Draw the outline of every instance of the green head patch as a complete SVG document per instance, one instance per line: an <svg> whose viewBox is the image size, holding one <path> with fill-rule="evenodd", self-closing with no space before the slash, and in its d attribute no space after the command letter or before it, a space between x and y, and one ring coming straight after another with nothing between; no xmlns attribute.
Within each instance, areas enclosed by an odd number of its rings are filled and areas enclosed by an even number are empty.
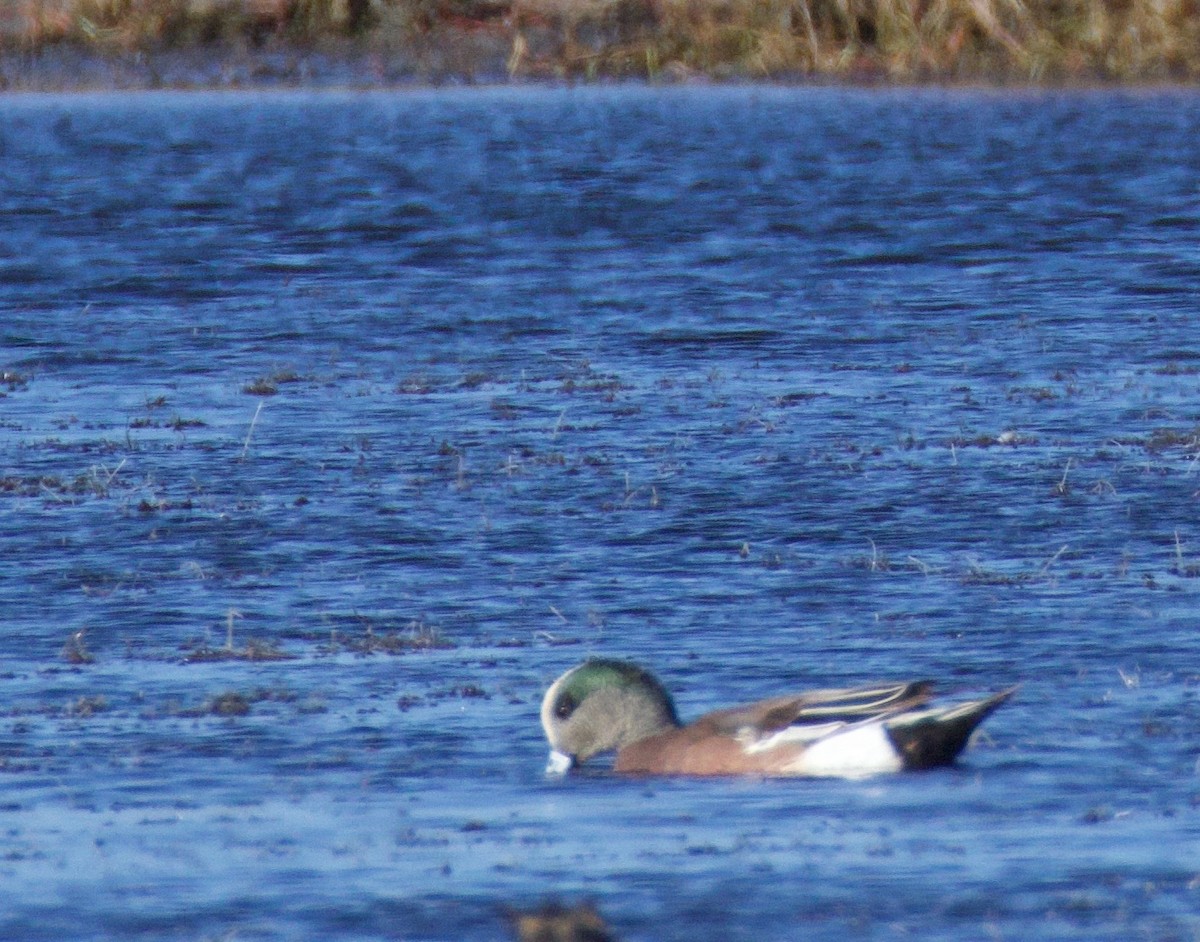
<svg viewBox="0 0 1200 942"><path fill-rule="evenodd" d="M560 720L567 720L588 697L598 690L640 688L663 700L672 719L677 722L674 706L669 694L652 674L638 666L630 663L611 659L596 658L587 661L567 676L552 708L553 715Z"/></svg>

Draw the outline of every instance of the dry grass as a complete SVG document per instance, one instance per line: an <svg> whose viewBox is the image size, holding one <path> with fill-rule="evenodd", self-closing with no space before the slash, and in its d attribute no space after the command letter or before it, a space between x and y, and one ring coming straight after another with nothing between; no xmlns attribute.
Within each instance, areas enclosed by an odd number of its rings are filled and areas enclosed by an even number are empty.
<svg viewBox="0 0 1200 942"><path fill-rule="evenodd" d="M14 21L14 38L28 46L69 42L121 49L243 43L258 45L274 37L309 43L328 35L353 34L365 30L370 19L371 0L17 0L21 8Z"/></svg>
<svg viewBox="0 0 1200 942"><path fill-rule="evenodd" d="M581 72L651 75L669 69L705 74L770 77L791 75L878 76L901 80L937 78L995 78L1039 81L1068 78L1147 80L1194 77L1200 68L1200 19L1191 0L1063 0L1057 3L1024 3L1019 0L584 0L513 0L518 20L553 22L562 38L556 67Z"/></svg>
<svg viewBox="0 0 1200 942"><path fill-rule="evenodd" d="M414 57L437 55L472 73L490 64L469 62L471 55L500 56L493 69L516 76L593 77L607 76L830 77L898 80L1107 81L1191 80L1200 75L1200 0L18 0L20 5L3 24L7 44L33 48L53 43L72 43L105 49L142 50L210 45L310 44L345 36L376 53Z"/></svg>

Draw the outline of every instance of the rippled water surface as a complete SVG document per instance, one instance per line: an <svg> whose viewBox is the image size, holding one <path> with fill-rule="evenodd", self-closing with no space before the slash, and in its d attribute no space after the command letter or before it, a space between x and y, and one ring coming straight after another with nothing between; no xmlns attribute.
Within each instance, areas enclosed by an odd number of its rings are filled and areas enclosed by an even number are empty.
<svg viewBox="0 0 1200 942"><path fill-rule="evenodd" d="M1015 94L729 89L589 89L404 93L0 98L0 871L2 939L504 939L499 906L591 897L624 940L1197 940L1200 925L1200 98L1183 94ZM953 693L1023 685L956 769L863 781L626 781L601 771L547 782L537 710L543 689L588 654L634 658L661 673L685 714L807 686L932 676Z"/></svg>

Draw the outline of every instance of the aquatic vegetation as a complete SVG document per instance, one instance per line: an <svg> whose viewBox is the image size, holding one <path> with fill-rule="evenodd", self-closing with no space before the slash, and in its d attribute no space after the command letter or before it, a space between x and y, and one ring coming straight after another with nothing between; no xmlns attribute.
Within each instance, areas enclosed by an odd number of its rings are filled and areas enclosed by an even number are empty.
<svg viewBox="0 0 1200 942"><path fill-rule="evenodd" d="M63 42L90 49L151 51L199 47L237 49L331 46L371 56L378 71L380 58L397 61L401 72L413 76L596 78L618 76L669 80L700 76L727 78L827 76L850 80L1151 81L1192 79L1200 73L1200 25L1189 2L1119 3L1114 0L1071 0L1053 5L1007 0L571 0L84 0L25 0L9 27L6 43L36 49Z"/></svg>
<svg viewBox="0 0 1200 942"><path fill-rule="evenodd" d="M68 664L80 665L95 663L95 657L88 649L84 640L85 630L80 630L70 635L61 652L61 656Z"/></svg>
<svg viewBox="0 0 1200 942"><path fill-rule="evenodd" d="M332 647L337 650L346 650L360 655L385 654L402 654L415 651L452 650L457 646L435 628L415 620L405 630L376 632L373 626L368 623L365 633L347 636L335 634Z"/></svg>
<svg viewBox="0 0 1200 942"><path fill-rule="evenodd" d="M251 641L241 648L215 648L202 644L188 651L184 658L184 663L206 663L232 661L247 661L254 662L291 660L296 656L283 651L269 642Z"/></svg>
<svg viewBox="0 0 1200 942"><path fill-rule="evenodd" d="M256 378L243 385L243 392L250 395L265 396L272 396L278 394L280 385L299 383L304 379L293 370L284 368Z"/></svg>
<svg viewBox="0 0 1200 942"><path fill-rule="evenodd" d="M4 370L0 372L0 386L3 386L7 392L13 392L27 387L29 382L28 377L13 370ZM4 391L0 389L0 397L4 396Z"/></svg>
<svg viewBox="0 0 1200 942"><path fill-rule="evenodd" d="M517 942L610 942L615 938L601 915L591 902L582 902L569 907L557 901L549 901L532 910L505 908L504 913Z"/></svg>
<svg viewBox="0 0 1200 942"><path fill-rule="evenodd" d="M76 718L90 718L109 709L108 701L102 696L81 696L66 708L66 715Z"/></svg>
<svg viewBox="0 0 1200 942"><path fill-rule="evenodd" d="M228 717L249 715L251 708L251 701L245 695L235 692L228 692L215 696L207 705L207 710L214 715Z"/></svg>
<svg viewBox="0 0 1200 942"><path fill-rule="evenodd" d="M201 718L211 716L226 718L244 717L249 715L256 705L272 702L289 704L295 702L296 696L286 689L260 688L243 692L238 690L226 690L216 694L193 706L186 706L176 703L168 703L163 705L160 710L153 710L146 714L144 718Z"/></svg>

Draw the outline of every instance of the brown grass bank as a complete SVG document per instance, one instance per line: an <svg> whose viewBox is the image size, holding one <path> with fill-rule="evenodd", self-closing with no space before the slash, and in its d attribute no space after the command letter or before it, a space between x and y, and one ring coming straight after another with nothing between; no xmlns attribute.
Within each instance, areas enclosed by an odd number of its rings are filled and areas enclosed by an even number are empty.
<svg viewBox="0 0 1200 942"><path fill-rule="evenodd" d="M407 80L537 78L661 78L778 79L819 78L850 81L1048 83L1105 82L1194 82L1200 75L1200 0L9 0L0 10L0 54L35 64L40 57L77 55L92 60L190 55L195 57L322 56L353 63L365 78Z"/></svg>

